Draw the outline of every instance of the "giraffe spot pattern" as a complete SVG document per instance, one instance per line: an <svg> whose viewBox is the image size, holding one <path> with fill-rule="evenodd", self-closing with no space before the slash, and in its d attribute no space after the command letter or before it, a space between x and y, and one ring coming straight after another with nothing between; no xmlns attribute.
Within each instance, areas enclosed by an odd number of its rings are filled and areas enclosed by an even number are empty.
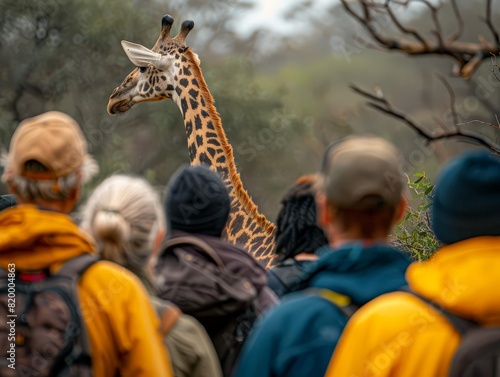
<svg viewBox="0 0 500 377"><path fill-rule="evenodd" d="M177 86L175 89L177 94L178 95L180 96L182 92L182 89L181 88Z"/></svg>
<svg viewBox="0 0 500 377"><path fill-rule="evenodd" d="M159 86L155 86L155 91L159 91L157 92L161 91L161 88Z"/></svg>
<svg viewBox="0 0 500 377"><path fill-rule="evenodd" d="M172 91L173 89L174 91L174 86L172 84L168 84L166 88L166 90Z"/></svg>
<svg viewBox="0 0 500 377"><path fill-rule="evenodd" d="M189 156L190 154L190 159L194 159L196 155L196 149L194 141L193 143L192 143L188 146Z"/></svg>
<svg viewBox="0 0 500 377"><path fill-rule="evenodd" d="M228 177L229 175L228 168L224 167L220 167L218 170L223 177ZM226 183L230 188L232 184L230 182L228 185L226 181Z"/></svg>
<svg viewBox="0 0 500 377"><path fill-rule="evenodd" d="M211 138L209 139L208 139L207 143L210 144L214 145L215 146L220 146L220 144L218 140ZM208 135L207 136L208 138Z"/></svg>
<svg viewBox="0 0 500 377"><path fill-rule="evenodd" d="M215 130L214 126L212 122L213 121L208 121L207 124L207 128L213 130Z"/></svg>
<svg viewBox="0 0 500 377"><path fill-rule="evenodd" d="M186 120L186 125L185 125L187 137L189 138L191 135L193 130L193 126L192 121L188 120L187 122Z"/></svg>
<svg viewBox="0 0 500 377"><path fill-rule="evenodd" d="M223 163L227 160L226 159L224 155L222 155L216 159L216 162L219 163Z"/></svg>
<svg viewBox="0 0 500 377"><path fill-rule="evenodd" d="M199 156L200 163L211 165L211 161L206 154L207 153L201 152Z"/></svg>
<svg viewBox="0 0 500 377"><path fill-rule="evenodd" d="M206 135L207 138L217 138L217 134L213 132L207 132Z"/></svg>
<svg viewBox="0 0 500 377"><path fill-rule="evenodd" d="M203 137L200 135L196 135L196 140L198 147L201 147L203 144Z"/></svg>
<svg viewBox="0 0 500 377"><path fill-rule="evenodd" d="M199 115L196 115L194 121L195 119L195 126L196 130L201 130L202 128L202 123L200 118Z"/></svg>
<svg viewBox="0 0 500 377"><path fill-rule="evenodd" d="M144 91L146 92L147 91L150 89L150 85L148 83L144 83L143 90Z"/></svg>
<svg viewBox="0 0 500 377"><path fill-rule="evenodd" d="M186 61L187 63L187 58L184 56L182 56L181 61L185 63Z"/></svg>
<svg viewBox="0 0 500 377"><path fill-rule="evenodd" d="M199 93L199 91L192 88L192 89L189 90L189 93L193 99L197 99L197 97Z"/></svg>
<svg viewBox="0 0 500 377"><path fill-rule="evenodd" d="M181 105L184 118L185 116L185 115L188 109L188 106L186 101L183 97L181 100Z"/></svg>
<svg viewBox="0 0 500 377"><path fill-rule="evenodd" d="M194 86L199 88L199 86L198 82L196 78L193 78L192 81L192 83Z"/></svg>
<svg viewBox="0 0 500 377"><path fill-rule="evenodd" d="M242 234L238 237L238 243L244 245L250 240L250 236L246 233Z"/></svg>
<svg viewBox="0 0 500 377"><path fill-rule="evenodd" d="M180 85L181 85L185 87L187 87L189 85L189 81L185 78L183 78L179 81Z"/></svg>
<svg viewBox="0 0 500 377"><path fill-rule="evenodd" d="M212 158L215 157L215 153L216 153L215 149L210 147L207 147L207 151L211 156Z"/></svg>
<svg viewBox="0 0 500 377"><path fill-rule="evenodd" d="M166 76L162 75L161 74L161 79L164 81L166 81Z"/></svg>
<svg viewBox="0 0 500 377"><path fill-rule="evenodd" d="M196 110L198 106L198 102L192 99L188 100L190 101L191 107L194 110Z"/></svg>
<svg viewBox="0 0 500 377"><path fill-rule="evenodd" d="M183 74L187 76L191 76L191 72L189 68L189 66L184 66L183 69Z"/></svg>
<svg viewBox="0 0 500 377"><path fill-rule="evenodd" d="M244 217L241 215L236 215L232 222L232 226L230 227L237 229L241 229L243 226Z"/></svg>
<svg viewBox="0 0 500 377"><path fill-rule="evenodd" d="M205 118L209 117L209 115L207 111L203 110L201 110L201 113L200 111L202 117Z"/></svg>

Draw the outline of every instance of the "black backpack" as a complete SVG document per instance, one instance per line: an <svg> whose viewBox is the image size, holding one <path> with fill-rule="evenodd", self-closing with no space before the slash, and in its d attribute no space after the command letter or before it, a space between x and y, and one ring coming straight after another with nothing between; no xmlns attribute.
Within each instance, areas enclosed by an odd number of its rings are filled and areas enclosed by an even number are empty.
<svg viewBox="0 0 500 377"><path fill-rule="evenodd" d="M17 271L14 264L9 264L6 270L0 269L0 340L0 376L7 377L88 377L92 375L90 348L86 331L82 317L78 299L77 284L83 272L98 260L97 256L84 254L65 263L55 275L49 275L48 271L28 272Z"/></svg>
<svg viewBox="0 0 500 377"><path fill-rule="evenodd" d="M440 306L405 287L403 291L410 293L435 309L447 319L462 336L461 342L458 348L455 352L451 363L448 376L451 377L500 377L500 327L483 327L474 322L455 315L447 311Z"/></svg>
<svg viewBox="0 0 500 377"><path fill-rule="evenodd" d="M227 377L231 376L241 349L250 332L257 317L257 313L254 309L254 302L257 298L258 293L252 283L243 276L235 274L228 270L219 254L205 241L195 236L184 236L170 239L163 244L163 251L158 260L155 270L157 278L156 285L159 297L163 299L174 303L186 314L193 316L203 325L212 341L220 362L223 375ZM188 248L184 246L195 246L197 252L191 252L192 248Z"/></svg>

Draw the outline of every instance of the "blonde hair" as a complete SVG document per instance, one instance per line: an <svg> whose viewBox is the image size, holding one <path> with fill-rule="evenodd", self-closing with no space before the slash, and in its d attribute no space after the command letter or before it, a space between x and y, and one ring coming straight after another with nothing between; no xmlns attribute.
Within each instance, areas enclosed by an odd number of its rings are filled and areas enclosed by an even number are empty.
<svg viewBox="0 0 500 377"><path fill-rule="evenodd" d="M103 181L92 193L83 209L81 226L95 239L97 250L103 259L115 262L130 270L140 277L143 282L151 288L151 281L146 269L152 254L155 240L159 231L165 230L165 218L159 196L151 185L145 179L123 175L114 175Z"/></svg>

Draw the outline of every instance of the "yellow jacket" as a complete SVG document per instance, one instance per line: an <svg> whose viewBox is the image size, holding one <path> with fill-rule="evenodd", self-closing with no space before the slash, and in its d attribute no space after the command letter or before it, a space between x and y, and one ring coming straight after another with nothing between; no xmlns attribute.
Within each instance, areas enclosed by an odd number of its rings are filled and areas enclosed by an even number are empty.
<svg viewBox="0 0 500 377"><path fill-rule="evenodd" d="M78 288L82 312L90 340L94 376L99 377L168 377L173 376L167 354L158 331L159 323L146 292L139 280L131 273L123 268L110 262L100 261L93 265L84 273ZM43 269L49 269L53 272L57 271L65 261L84 253L94 251L94 246L90 240L71 220L69 216L60 213L40 210L30 205L22 205L0 212L0 267L4 268L13 263L17 271Z"/></svg>
<svg viewBox="0 0 500 377"><path fill-rule="evenodd" d="M460 335L443 315L409 293L397 292L381 296L361 308L351 319L346 327L334 353L325 377L410 377L415 376L436 377L446 376L454 353L460 342ZM407 271L406 277L411 289L420 295L440 305L451 313L476 321L485 326L500 325L500 250L500 237L478 237L443 247L430 261L423 263L413 263Z"/></svg>

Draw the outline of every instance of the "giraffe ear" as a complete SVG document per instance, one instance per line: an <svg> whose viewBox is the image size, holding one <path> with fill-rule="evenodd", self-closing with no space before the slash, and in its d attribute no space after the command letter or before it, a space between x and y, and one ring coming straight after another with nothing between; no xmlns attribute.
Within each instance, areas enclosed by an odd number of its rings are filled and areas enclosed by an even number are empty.
<svg viewBox="0 0 500 377"><path fill-rule="evenodd" d="M138 67L145 67L150 64L154 66L159 69L164 69L168 67L171 63L171 59L166 56L156 53L145 47L139 44L134 43L123 40L122 39L121 44L127 56L132 63Z"/></svg>

